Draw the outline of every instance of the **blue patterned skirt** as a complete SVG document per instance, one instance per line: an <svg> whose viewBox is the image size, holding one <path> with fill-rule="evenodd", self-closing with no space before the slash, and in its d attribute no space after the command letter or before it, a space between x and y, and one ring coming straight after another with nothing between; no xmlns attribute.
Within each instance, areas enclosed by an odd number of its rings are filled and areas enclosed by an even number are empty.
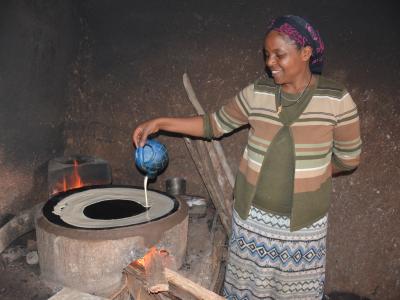
<svg viewBox="0 0 400 300"><path fill-rule="evenodd" d="M307 227L297 231L290 232L290 218L265 212L252 206L247 220L242 220L234 210L233 217L232 234L229 244L229 258L227 266L223 293L226 298L230 300L283 299L321 299L323 295L325 267L327 222L326 216Z"/></svg>

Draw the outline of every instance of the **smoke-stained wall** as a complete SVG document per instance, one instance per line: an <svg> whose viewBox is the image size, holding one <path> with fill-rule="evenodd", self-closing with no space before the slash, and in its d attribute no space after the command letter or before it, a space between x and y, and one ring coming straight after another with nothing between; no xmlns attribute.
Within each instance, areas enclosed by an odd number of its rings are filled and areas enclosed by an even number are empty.
<svg viewBox="0 0 400 300"><path fill-rule="evenodd" d="M192 115L194 111L187 99L181 80L183 72L188 71L197 95L206 111L215 110L246 85L263 73L262 41L266 26L273 17L288 13L306 15L317 24L327 45L325 75L344 83L359 107L364 145L360 168L353 175L335 178L329 225L326 292L338 290L358 294L373 299L400 299L400 267L399 244L400 210L398 198L400 187L397 179L400 172L399 152L400 148L399 95L400 45L397 29L400 25L394 8L374 1L311 1L305 2L281 1L146 1L84 1L78 12L79 18L74 14L79 4L73 1L7 1L0 3L0 177L3 183L0 198L0 215L17 210L45 197L40 195L47 161L54 156L77 153L99 156L110 162L115 183L142 185L143 177L134 167L132 156L131 133L137 123L153 117ZM181 176L188 180L188 193L208 196L181 137L160 135L159 139L167 145L170 155L170 166L150 187L163 190L166 177ZM235 171L246 141L246 130L222 140L230 166ZM78 45L77 20L83 30L78 57L74 60ZM68 69L72 61L76 61L73 70ZM72 70L72 80L68 82Z"/></svg>
<svg viewBox="0 0 400 300"><path fill-rule="evenodd" d="M76 1L58 1L43 0L35 1L27 0L9 0L0 2L0 176L1 180L0 207L0 218L7 214L14 214L18 211L46 198L46 190L45 181L47 161L57 155L63 155L64 143L62 134L65 109L67 105L67 99L65 95L72 63L75 56L79 40L79 23L76 13Z"/></svg>
<svg viewBox="0 0 400 300"><path fill-rule="evenodd" d="M86 1L87 40L82 67L75 79L77 87L72 98L66 129L66 151L72 153L78 149L104 158L111 163L115 182L141 185L144 177L133 167L131 133L137 123L156 116L178 116L194 114L182 84L182 74L187 70L199 99L206 111L215 110L241 89L263 73L262 43L267 24L274 17L288 13L308 16L317 25L326 43L326 62L325 75L342 83L347 87L359 108L362 123L363 151L360 168L351 175L335 178L329 222L326 291L350 292L373 299L400 299L400 258L398 249L400 242L398 231L400 224L398 195L400 191L398 182L400 138L398 77L400 44L396 29L399 25L394 14L396 10L373 1L310 1L306 2L280 1L193 1L175 2L156 0L145 2L119 1L117 6L111 1ZM170 155L170 163L166 171L149 187L163 190L166 177L181 176L188 180L188 193L198 193L207 196L199 176L181 138L162 134L158 138L167 145ZM235 171L246 141L246 129L222 140L230 165Z"/></svg>

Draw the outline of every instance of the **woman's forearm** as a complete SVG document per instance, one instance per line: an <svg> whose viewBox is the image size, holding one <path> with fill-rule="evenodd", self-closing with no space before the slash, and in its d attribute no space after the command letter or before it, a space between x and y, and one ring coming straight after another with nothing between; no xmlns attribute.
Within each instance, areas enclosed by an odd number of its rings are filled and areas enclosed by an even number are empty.
<svg viewBox="0 0 400 300"><path fill-rule="evenodd" d="M193 117L174 118L166 117L162 117L149 120L138 125L134 131L132 137L133 141L136 146L144 146L148 136L161 130L171 132L198 137L203 137L203 116L195 116Z"/></svg>
<svg viewBox="0 0 400 300"><path fill-rule="evenodd" d="M178 133L185 135L188 135L198 137L203 137L203 118L200 116L194 116L196 117L173 118L157 118L157 122L159 125L159 130L161 130Z"/></svg>

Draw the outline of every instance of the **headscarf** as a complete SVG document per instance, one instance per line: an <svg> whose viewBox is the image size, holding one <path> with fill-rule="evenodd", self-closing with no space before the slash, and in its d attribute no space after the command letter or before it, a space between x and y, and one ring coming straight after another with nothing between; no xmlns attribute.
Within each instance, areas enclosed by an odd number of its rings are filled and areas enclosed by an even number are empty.
<svg viewBox="0 0 400 300"><path fill-rule="evenodd" d="M312 55L310 59L310 69L312 73L316 73L321 74L323 65L323 60L324 44L320 35L318 31L315 27L310 24L310 22L301 17L292 15L286 15L277 18L272 21L268 29L267 34L273 30L282 33L286 35L295 42L297 46L301 47L310 46L312 49Z"/></svg>

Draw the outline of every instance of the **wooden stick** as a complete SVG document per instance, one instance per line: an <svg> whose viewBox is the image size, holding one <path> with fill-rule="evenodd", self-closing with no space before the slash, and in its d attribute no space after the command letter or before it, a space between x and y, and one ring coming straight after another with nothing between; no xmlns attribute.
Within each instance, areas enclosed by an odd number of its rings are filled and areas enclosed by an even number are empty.
<svg viewBox="0 0 400 300"><path fill-rule="evenodd" d="M164 272L166 277L169 283L181 288L188 293L201 300L225 300L225 298L199 285L177 273L165 267Z"/></svg>
<svg viewBox="0 0 400 300"><path fill-rule="evenodd" d="M231 229L231 217L227 213L228 209L225 204L224 196L218 184L218 179L217 179L213 170L213 166L207 151L203 142L201 141L193 141L187 138L184 138L185 143L200 175L210 196L212 200L226 232L229 234Z"/></svg>
<svg viewBox="0 0 400 300"><path fill-rule="evenodd" d="M233 174L227 162L221 146L218 141L213 141L213 143L202 141L196 141L195 146L200 157L193 157L192 153L195 152L189 149L188 141L185 142L188 148L197 167L201 169L203 165L207 165L202 168L207 170L206 174L200 174L203 180L220 217L222 223L228 234L230 234L231 227L230 229L232 214L233 192ZM183 82L188 95L188 97L198 114L204 114L204 111L197 99L188 76L185 72L183 78Z"/></svg>
<svg viewBox="0 0 400 300"><path fill-rule="evenodd" d="M219 159L226 176L227 176L229 184L233 189L234 183L234 176L224 154L222 147L219 141L218 141L213 140L212 143ZM183 83L187 93L189 99L199 115L201 115L205 114L205 112L198 100L191 84L189 77L187 73L183 73Z"/></svg>
<svg viewBox="0 0 400 300"><path fill-rule="evenodd" d="M211 162L211 167L213 168L215 175L215 183L220 189L222 196L222 201L224 204L224 212L230 221L232 216L233 196L233 190L226 175L224 172L223 167L215 150L212 144L208 142L198 141L203 145L204 145L207 150L202 157L207 156L207 151Z"/></svg>
<svg viewBox="0 0 400 300"><path fill-rule="evenodd" d="M223 282L225 272L224 263L225 259L227 256L227 249L225 244L227 237L223 231L221 224L217 218L211 229L211 238L213 247L212 248L212 262L211 281L208 287L208 289L213 291L217 293L221 290Z"/></svg>

